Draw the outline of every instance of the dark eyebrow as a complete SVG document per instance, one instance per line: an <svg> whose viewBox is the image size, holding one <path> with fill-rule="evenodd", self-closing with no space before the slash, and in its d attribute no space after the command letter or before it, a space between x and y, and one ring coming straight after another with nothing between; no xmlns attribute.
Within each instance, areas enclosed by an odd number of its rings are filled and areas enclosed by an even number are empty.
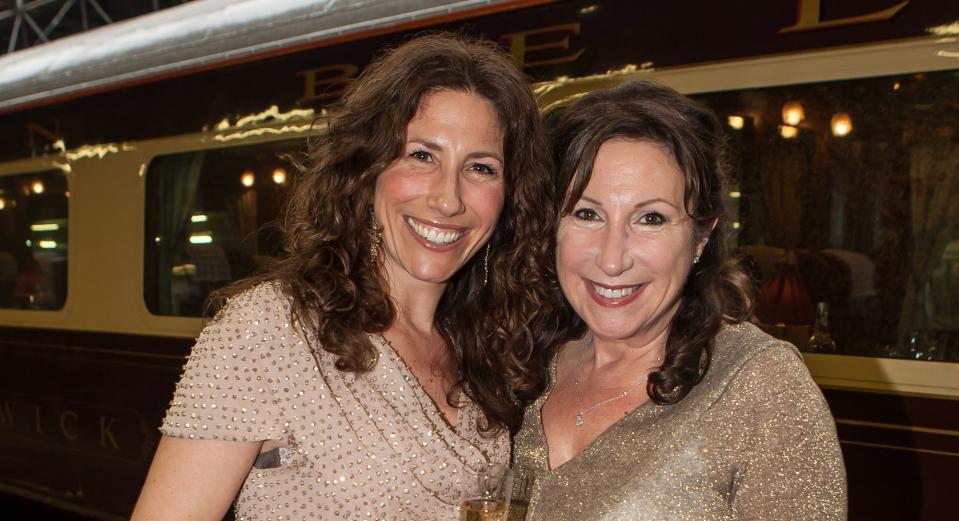
<svg viewBox="0 0 959 521"><path fill-rule="evenodd" d="M647 206L653 203L660 202L665 204L671 207L679 209L675 205L668 201L664 199L660 198L652 198L652 199L641 201L634 206L636 208ZM586 195L582 195L581 200L587 201L596 206L603 207L601 202Z"/></svg>
<svg viewBox="0 0 959 521"><path fill-rule="evenodd" d="M410 139L410 142L417 143L431 150L438 151L442 150L442 147L438 144L434 142L424 139L418 138Z"/></svg>
<svg viewBox="0 0 959 521"><path fill-rule="evenodd" d="M657 202L660 202L674 208L678 209L678 207L672 203L664 199L660 198L653 198L648 200L642 201L638 203L633 207L637 208L644 207Z"/></svg>
<svg viewBox="0 0 959 521"><path fill-rule="evenodd" d="M496 160L502 164L506 164L502 157L498 154L494 152L488 151L476 151L478 152L473 152L467 155L467 159L490 158Z"/></svg>
<svg viewBox="0 0 959 521"><path fill-rule="evenodd" d="M505 164L505 162L500 154L490 151L476 151L467 155L467 159L490 158L497 160L502 164ZM443 147L437 143L421 138L414 138L409 140L410 142L419 144L433 151L442 151Z"/></svg>

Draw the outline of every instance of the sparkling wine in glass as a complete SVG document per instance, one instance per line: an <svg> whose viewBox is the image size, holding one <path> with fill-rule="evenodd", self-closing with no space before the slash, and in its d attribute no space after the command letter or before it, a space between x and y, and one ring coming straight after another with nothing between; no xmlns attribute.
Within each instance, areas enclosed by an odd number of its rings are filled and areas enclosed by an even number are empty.
<svg viewBox="0 0 959 521"><path fill-rule="evenodd" d="M490 463L481 465L475 473L475 481L474 485L461 502L459 521L507 521L509 512L512 483L513 478L511 469L505 464Z"/></svg>

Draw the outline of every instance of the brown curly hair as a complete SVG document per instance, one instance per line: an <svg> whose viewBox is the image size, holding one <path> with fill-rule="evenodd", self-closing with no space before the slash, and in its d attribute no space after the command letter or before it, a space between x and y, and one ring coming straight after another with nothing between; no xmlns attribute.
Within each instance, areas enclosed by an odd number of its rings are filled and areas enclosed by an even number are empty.
<svg viewBox="0 0 959 521"><path fill-rule="evenodd" d="M543 359L545 347L555 343L554 297L543 277L541 266L550 264L549 244L541 239L547 237L556 212L549 204L554 191L548 147L537 107L526 81L504 52L494 44L441 32L414 38L381 56L366 68L341 99L320 118L327 128L312 139L309 153L295 180L282 224L285 253L267 272L235 284L216 296L221 307L227 298L265 281L278 281L292 299L292 321L314 334L320 348L335 355L338 370L360 372L372 370L377 356L366 334L385 331L395 319L395 308L379 270L366 259L371 241L367 229L376 178L403 150L408 122L414 117L424 96L440 88L476 94L492 102L504 131L505 204L490 242L488 286L484 286L482 255L476 255L450 279L436 311L434 323L449 348L452 369L460 377L447 399L452 406L454 391L461 389L486 412L479 426L484 432L504 427L516 431L521 421L521 408L541 393L547 381Z"/></svg>
<svg viewBox="0 0 959 521"><path fill-rule="evenodd" d="M552 131L553 153L559 176L555 205L561 216L569 215L588 184L596 154L603 143L615 138L649 141L664 146L676 161L684 177L685 208L694 223L694 239L698 242L708 235L709 241L689 275L682 290L680 307L670 323L663 365L648 377L648 394L657 404L677 403L702 379L709 367L714 338L724 322L737 323L749 318L753 301L753 284L738 262L728 256L725 235L726 226L723 200L726 170L724 161L725 141L721 125L710 109L670 88L650 81L640 80L585 95L558 117ZM564 299L565 305L560 313L570 326L568 338L583 336L587 327Z"/></svg>

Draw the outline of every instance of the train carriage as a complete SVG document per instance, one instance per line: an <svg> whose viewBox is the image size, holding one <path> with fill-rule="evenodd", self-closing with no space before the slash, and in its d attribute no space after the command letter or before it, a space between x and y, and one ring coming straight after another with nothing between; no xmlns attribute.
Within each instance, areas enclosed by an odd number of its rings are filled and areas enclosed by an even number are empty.
<svg viewBox="0 0 959 521"><path fill-rule="evenodd" d="M303 152L309 134L324 131L316 119L379 50L425 29L455 30L499 41L528 74L547 123L582 93L638 78L653 78L711 105L727 125L732 175L727 202L734 232L728 239L755 276L759 293L755 321L769 332L798 345L835 415L849 477L851 519L943 519L955 517L952 479L959 470L959 98L959 4L929 0L777 0L758 2L498 1L244 1L204 0L0 57L0 458L0 491L105 519L128 517L159 437L157 427L189 349L203 322L203 302L210 291L253 272L279 254L282 247L274 224L287 186L296 174L287 157Z"/></svg>

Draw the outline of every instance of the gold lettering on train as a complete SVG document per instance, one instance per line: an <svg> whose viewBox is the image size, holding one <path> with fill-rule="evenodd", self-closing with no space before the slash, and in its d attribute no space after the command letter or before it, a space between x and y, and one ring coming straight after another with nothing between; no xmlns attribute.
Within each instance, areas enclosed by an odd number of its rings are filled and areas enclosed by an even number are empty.
<svg viewBox="0 0 959 521"><path fill-rule="evenodd" d="M79 434L77 426L79 417L76 412L67 410L62 412L60 415L59 422L60 430L64 437L71 441L75 440L79 438ZM71 419L72 428L68 428L68 418Z"/></svg>
<svg viewBox="0 0 959 521"><path fill-rule="evenodd" d="M0 425L7 426L13 426L14 422L14 414L16 407L16 402L4 400L0 404Z"/></svg>
<svg viewBox="0 0 959 521"><path fill-rule="evenodd" d="M34 406L35 414L35 432L38 436L42 436L44 434L42 429L41 420L41 406Z"/></svg>
<svg viewBox="0 0 959 521"><path fill-rule="evenodd" d="M359 69L355 64L337 64L298 72L297 75L304 77L304 96L296 100L297 104L313 101L334 99L340 96L355 77Z"/></svg>
<svg viewBox="0 0 959 521"><path fill-rule="evenodd" d="M530 60L528 54L553 49L557 49L565 51L570 49L570 34L579 35L581 27L580 22L576 22L505 34L499 38L507 42L514 61L518 67L533 67L573 62L581 56L585 49L581 49L574 53L562 56L550 58L541 58L537 60ZM529 44L527 39L531 36L545 35L555 33L563 35L561 39L555 39L546 43Z"/></svg>
<svg viewBox="0 0 959 521"><path fill-rule="evenodd" d="M828 28L840 26L882 21L887 20L892 17L908 4L910 0L905 0L892 7L871 13L862 15L832 20L822 21L820 17L822 0L797 0L797 24L780 29L778 33L784 33Z"/></svg>
<svg viewBox="0 0 959 521"><path fill-rule="evenodd" d="M109 417L109 423L107 423L107 417L103 416L99 416L100 436L99 447L107 447L107 440L113 448L118 450L120 449L119 445L113 435L111 429L113 425L117 420L116 418Z"/></svg>

